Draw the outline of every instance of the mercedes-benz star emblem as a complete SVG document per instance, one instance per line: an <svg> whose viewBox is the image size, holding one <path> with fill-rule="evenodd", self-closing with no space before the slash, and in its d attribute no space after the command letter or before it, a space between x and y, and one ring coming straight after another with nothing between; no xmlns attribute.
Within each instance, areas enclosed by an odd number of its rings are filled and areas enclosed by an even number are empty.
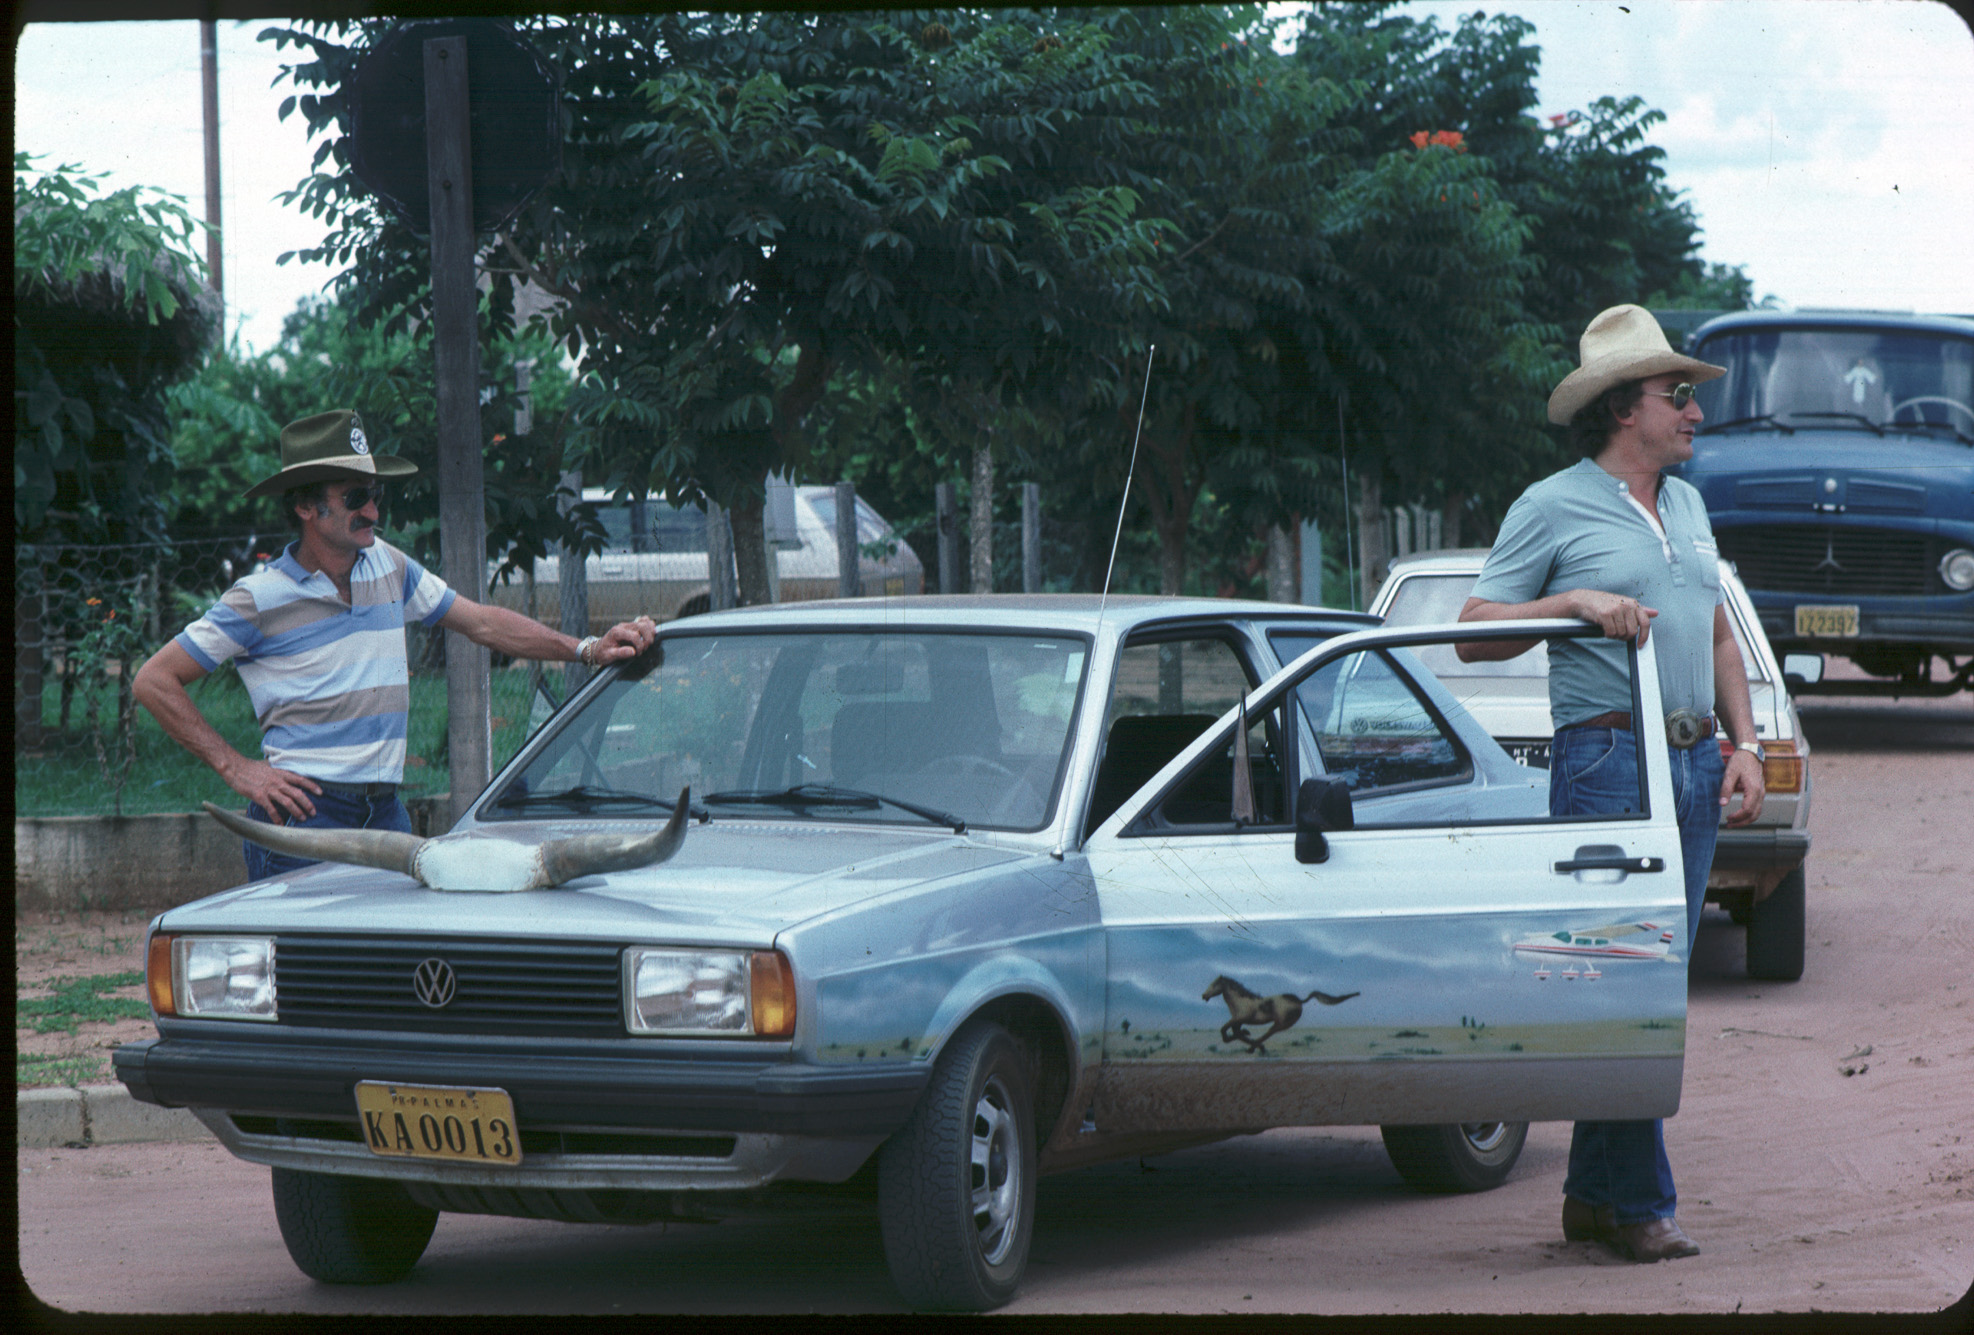
<svg viewBox="0 0 1974 1335"><path fill-rule="evenodd" d="M1823 559L1814 567L1812 571L1821 571L1827 569L1840 572L1844 571L1844 567L1836 559L1834 553L1834 534L1826 534L1826 553Z"/></svg>
<svg viewBox="0 0 1974 1335"><path fill-rule="evenodd" d="M424 1005L436 1009L448 1005L456 994L456 977L451 966L443 959L432 957L420 962L413 971L412 981L415 994Z"/></svg>

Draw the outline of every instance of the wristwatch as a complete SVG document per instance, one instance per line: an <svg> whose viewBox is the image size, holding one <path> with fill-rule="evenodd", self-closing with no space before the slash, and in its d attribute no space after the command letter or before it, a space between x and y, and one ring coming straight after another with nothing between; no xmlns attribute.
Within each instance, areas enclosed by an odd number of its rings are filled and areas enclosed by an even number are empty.
<svg viewBox="0 0 1974 1335"><path fill-rule="evenodd" d="M596 665L592 659L591 654L592 649L598 642L600 637L593 635L582 637L577 646L577 660L586 666L594 668Z"/></svg>
<svg viewBox="0 0 1974 1335"><path fill-rule="evenodd" d="M1763 744L1758 741L1740 742L1736 743L1734 749L1738 751L1752 752L1759 763L1765 763L1766 756Z"/></svg>

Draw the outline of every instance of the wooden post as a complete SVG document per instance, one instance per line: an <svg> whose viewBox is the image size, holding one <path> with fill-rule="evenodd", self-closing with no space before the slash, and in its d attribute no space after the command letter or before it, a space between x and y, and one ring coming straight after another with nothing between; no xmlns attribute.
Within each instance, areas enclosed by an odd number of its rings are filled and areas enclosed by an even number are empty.
<svg viewBox="0 0 1974 1335"><path fill-rule="evenodd" d="M732 610L737 604L737 574L735 564L734 539L730 522L724 508L708 499L706 503L707 523L707 548L709 567L709 611Z"/></svg>
<svg viewBox="0 0 1974 1335"><path fill-rule="evenodd" d="M204 220L207 227L206 243L210 285L222 302L222 327L220 343L224 348L223 322L222 208L219 127L218 81L215 20L200 21L206 210Z"/></svg>
<svg viewBox="0 0 1974 1335"><path fill-rule="evenodd" d="M957 527L956 488L950 481L935 484L935 511L937 532L939 593L944 594L957 593L960 575L959 538Z"/></svg>
<svg viewBox="0 0 1974 1335"><path fill-rule="evenodd" d="M1295 538L1280 525L1270 525L1266 533L1267 550L1266 579L1267 598L1270 602L1290 604L1297 602Z"/></svg>
<svg viewBox="0 0 1974 1335"><path fill-rule="evenodd" d="M1039 483L1029 482L1022 484L1021 502L1023 593L1040 592L1040 514Z"/></svg>
<svg viewBox="0 0 1974 1335"><path fill-rule="evenodd" d="M835 529L838 557L838 597L853 598L862 597L855 489L851 482L842 481L835 484Z"/></svg>
<svg viewBox="0 0 1974 1335"><path fill-rule="evenodd" d="M423 49L435 345L442 577L462 598L485 601L484 461L480 427L474 232L472 228L467 49L462 36L424 40ZM491 758L489 652L450 630L446 642L451 823L456 823L489 782Z"/></svg>

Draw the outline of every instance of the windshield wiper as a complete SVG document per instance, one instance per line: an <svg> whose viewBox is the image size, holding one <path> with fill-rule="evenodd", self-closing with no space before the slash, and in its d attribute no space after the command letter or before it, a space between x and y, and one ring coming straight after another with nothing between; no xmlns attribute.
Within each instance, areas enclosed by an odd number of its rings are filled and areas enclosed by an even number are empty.
<svg viewBox="0 0 1974 1335"><path fill-rule="evenodd" d="M1791 411L1790 416L1798 418L1817 419L1841 419L1856 422L1871 430L1878 436L1882 438L1885 434L1883 427L1865 415L1851 412L1823 412Z"/></svg>
<svg viewBox="0 0 1974 1335"><path fill-rule="evenodd" d="M1936 430L1946 430L1962 443L1974 445L1974 438L1950 422L1939 422L1922 419L1916 422L1893 422L1888 424L1889 428L1895 431Z"/></svg>
<svg viewBox="0 0 1974 1335"><path fill-rule="evenodd" d="M1703 435L1743 426L1760 425L1772 426L1786 434L1793 435L1795 430L1772 413L1738 418L1718 423L1705 423L1698 428L1696 434Z"/></svg>
<svg viewBox="0 0 1974 1335"><path fill-rule="evenodd" d="M704 800L709 804L756 804L794 808L812 806L846 806L869 809L886 804L936 823L950 826L956 834L966 833L966 822L955 815L885 795L826 784L803 784L780 790L735 790L710 794Z"/></svg>
<svg viewBox="0 0 1974 1335"><path fill-rule="evenodd" d="M569 788L540 793L511 790L496 800L495 807L510 809L554 805L586 810L604 807L626 807L649 808L670 812L677 805L674 800L631 791L577 784ZM689 814L703 821L710 818L710 813L696 805L689 809Z"/></svg>

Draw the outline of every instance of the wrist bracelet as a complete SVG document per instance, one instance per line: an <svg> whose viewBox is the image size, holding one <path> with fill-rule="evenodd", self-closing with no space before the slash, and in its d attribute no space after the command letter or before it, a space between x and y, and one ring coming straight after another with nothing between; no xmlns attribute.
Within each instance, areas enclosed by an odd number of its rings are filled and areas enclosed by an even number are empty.
<svg viewBox="0 0 1974 1335"><path fill-rule="evenodd" d="M579 642L577 648L577 660L587 667L595 668L596 664L591 653L601 637L591 635L582 638Z"/></svg>

